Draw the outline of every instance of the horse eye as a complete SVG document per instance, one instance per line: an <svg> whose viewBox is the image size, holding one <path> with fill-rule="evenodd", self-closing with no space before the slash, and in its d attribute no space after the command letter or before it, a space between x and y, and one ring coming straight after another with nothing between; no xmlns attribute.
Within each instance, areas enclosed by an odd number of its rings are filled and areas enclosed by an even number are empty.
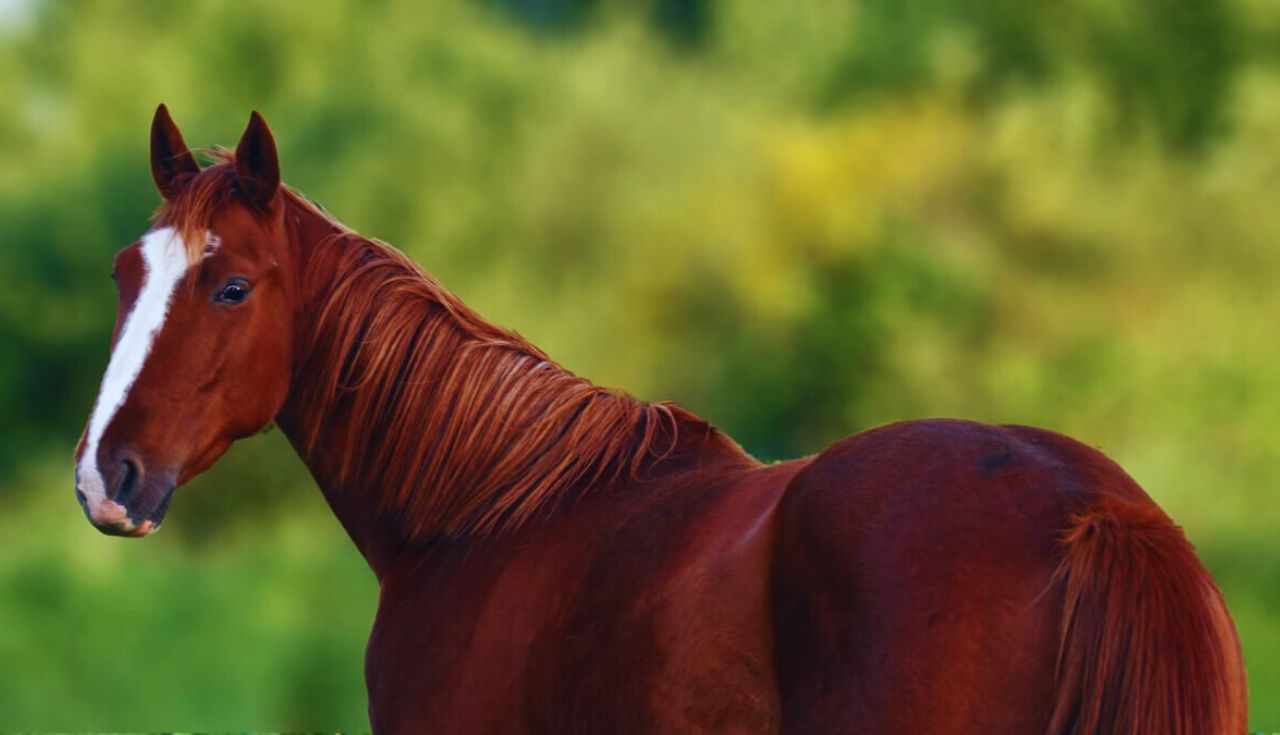
<svg viewBox="0 0 1280 735"><path fill-rule="evenodd" d="M240 278L234 278L219 288L214 295L214 302L234 305L241 303L248 296L250 289L248 282Z"/></svg>
<svg viewBox="0 0 1280 735"><path fill-rule="evenodd" d="M119 281L117 272L113 269L110 274L111 281L118 283Z"/></svg>

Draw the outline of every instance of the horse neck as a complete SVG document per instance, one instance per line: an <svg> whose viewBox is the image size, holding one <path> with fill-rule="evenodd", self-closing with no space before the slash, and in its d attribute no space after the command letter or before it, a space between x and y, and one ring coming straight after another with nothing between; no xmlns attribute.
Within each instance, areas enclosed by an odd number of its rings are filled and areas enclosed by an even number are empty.
<svg viewBox="0 0 1280 735"><path fill-rule="evenodd" d="M353 540L379 574L408 549L422 548L434 539L504 535L560 511L569 499L617 483L647 479L717 460L750 461L737 445L703 420L673 405L647 403L598 387L569 373L516 335L486 323L398 252L349 232L303 203L291 201L288 216L296 259L299 308L293 386L278 420Z"/></svg>

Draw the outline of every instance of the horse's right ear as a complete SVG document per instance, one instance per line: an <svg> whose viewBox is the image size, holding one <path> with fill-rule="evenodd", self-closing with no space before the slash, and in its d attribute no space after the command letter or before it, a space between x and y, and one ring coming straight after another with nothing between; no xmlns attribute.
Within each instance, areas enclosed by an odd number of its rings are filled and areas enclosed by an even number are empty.
<svg viewBox="0 0 1280 735"><path fill-rule="evenodd" d="M198 173L199 167L194 157L188 148L164 104L160 104L155 112L151 129L151 168L154 181L160 193L165 199L169 199L181 189L190 175Z"/></svg>

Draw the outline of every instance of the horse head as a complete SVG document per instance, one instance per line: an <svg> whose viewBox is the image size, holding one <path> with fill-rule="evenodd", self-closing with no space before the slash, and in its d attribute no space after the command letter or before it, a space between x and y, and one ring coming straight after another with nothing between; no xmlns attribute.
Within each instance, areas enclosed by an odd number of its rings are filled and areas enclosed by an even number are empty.
<svg viewBox="0 0 1280 735"><path fill-rule="evenodd" d="M294 317L291 248L283 214L278 160L274 140L263 118L254 111L233 156L202 171L163 104L156 111L151 130L151 174L164 201L152 229L115 255L113 271L119 297L110 358L92 411L76 450L76 495L90 521L103 533L143 537L160 526L175 488L212 465L235 439L256 433L271 423L288 394Z"/></svg>

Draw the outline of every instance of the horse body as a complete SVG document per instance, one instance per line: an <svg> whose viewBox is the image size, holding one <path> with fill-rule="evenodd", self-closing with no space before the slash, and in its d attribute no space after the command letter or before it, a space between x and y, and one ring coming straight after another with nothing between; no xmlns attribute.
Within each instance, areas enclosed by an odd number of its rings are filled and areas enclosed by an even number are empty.
<svg viewBox="0 0 1280 735"><path fill-rule="evenodd" d="M715 462L679 463L661 476L598 495L561 516L493 543L442 543L405 556L382 576L382 598L366 656L374 728L392 732L867 732L1044 732L1059 700L1057 668L1063 612L1061 532L1081 513L1111 496L1154 507L1144 493L1102 454L1059 435L1033 429L934 419L893 425L851 437L816 457L766 467L721 450ZM1197 566L1164 573L1204 574ZM1204 605L1222 605L1208 593Z"/></svg>
<svg viewBox="0 0 1280 735"><path fill-rule="evenodd" d="M376 732L541 733L601 732L870 733L905 732L1216 733L1244 731L1246 707L1240 645L1218 590L1179 530L1123 471L1094 449L1044 430L941 420L897 424L857 434L808 459L761 465L712 425L678 406L646 403L577 378L517 335L485 322L398 251L353 233L280 183L274 140L256 112L234 156L200 170L162 105L152 126L152 173L165 200L146 252L135 243L117 256L121 299L116 346L143 346L112 369L77 452L77 495L90 520L106 533L145 536L162 523L174 487L210 466L233 441L276 421L293 444L380 582L380 601L366 656L371 721ZM156 250L176 242L186 254Z"/></svg>

